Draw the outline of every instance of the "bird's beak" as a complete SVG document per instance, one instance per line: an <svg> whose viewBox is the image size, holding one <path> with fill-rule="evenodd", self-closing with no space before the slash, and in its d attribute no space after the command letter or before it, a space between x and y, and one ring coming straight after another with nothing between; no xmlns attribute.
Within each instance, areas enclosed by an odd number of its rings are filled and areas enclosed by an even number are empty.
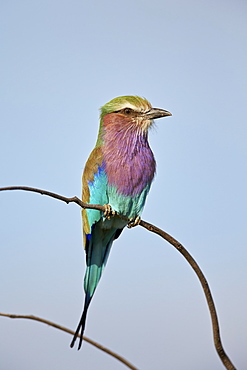
<svg viewBox="0 0 247 370"><path fill-rule="evenodd" d="M152 109L145 113L145 115L146 117L151 120L154 119L168 116L172 116L172 114L168 111L162 109L156 108L150 108Z"/></svg>

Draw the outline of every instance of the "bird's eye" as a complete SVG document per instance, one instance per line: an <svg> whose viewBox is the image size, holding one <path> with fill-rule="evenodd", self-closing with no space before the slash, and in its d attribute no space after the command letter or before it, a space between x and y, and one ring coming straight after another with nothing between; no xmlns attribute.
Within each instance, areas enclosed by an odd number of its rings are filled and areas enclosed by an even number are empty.
<svg viewBox="0 0 247 370"><path fill-rule="evenodd" d="M130 108L125 108L124 110L123 108L123 113L127 115L130 115L132 113L132 109Z"/></svg>

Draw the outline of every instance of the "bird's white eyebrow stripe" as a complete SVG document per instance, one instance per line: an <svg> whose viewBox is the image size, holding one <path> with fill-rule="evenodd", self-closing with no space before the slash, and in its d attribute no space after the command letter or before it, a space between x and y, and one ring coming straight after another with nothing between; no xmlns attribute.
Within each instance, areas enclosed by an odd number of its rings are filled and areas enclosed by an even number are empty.
<svg viewBox="0 0 247 370"><path fill-rule="evenodd" d="M129 103L127 103L120 106L119 106L115 112L118 112L124 109L129 108L133 110L135 112L146 113L150 111L151 109L150 107L147 111L144 107L137 107Z"/></svg>
<svg viewBox="0 0 247 370"><path fill-rule="evenodd" d="M119 106L119 110L126 109L124 108L129 108L135 111L139 110L138 111L140 110L135 106L129 103L126 104L123 104L120 108Z"/></svg>

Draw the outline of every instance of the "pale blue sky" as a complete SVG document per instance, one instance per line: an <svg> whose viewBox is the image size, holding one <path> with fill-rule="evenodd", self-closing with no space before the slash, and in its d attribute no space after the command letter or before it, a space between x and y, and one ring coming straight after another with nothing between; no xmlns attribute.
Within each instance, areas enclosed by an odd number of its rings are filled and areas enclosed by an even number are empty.
<svg viewBox="0 0 247 370"><path fill-rule="evenodd" d="M246 117L247 93L247 2L239 0L211 1L154 0L150 2L140 1L102 1L14 0L0 3L0 94L0 120L1 124L0 147L0 186L19 185L38 187L68 196L81 195L81 170L95 142L98 128L98 108L117 95L144 95L154 106L172 111L173 117L158 120L155 128L150 134L150 143L157 161L157 175L146 204L143 219L159 226L179 240L194 256L208 279L218 311L223 343L228 354L239 369L246 369L247 311L246 172L247 138ZM201 288L193 271L178 252L160 238L139 227L124 232L114 244L107 266L90 307L85 334L118 352L142 370L158 369L181 370L219 370L224 368L214 350L209 314ZM38 315L75 330L81 313L83 300L82 281L85 269L84 253L82 249L80 209L40 195L21 192L0 193L0 312ZM123 365L85 343L81 351L69 349L71 337L39 323L0 318L0 367L7 370L34 370L55 369L66 370L125 369Z"/></svg>

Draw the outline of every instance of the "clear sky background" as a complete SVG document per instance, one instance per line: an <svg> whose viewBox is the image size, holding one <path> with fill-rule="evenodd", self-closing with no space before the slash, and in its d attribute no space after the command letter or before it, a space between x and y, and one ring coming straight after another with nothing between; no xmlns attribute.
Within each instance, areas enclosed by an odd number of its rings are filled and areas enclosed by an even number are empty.
<svg viewBox="0 0 247 370"><path fill-rule="evenodd" d="M81 195L81 174L86 160L95 143L98 127L98 109L112 98L122 95L138 95L146 97L153 105L170 111L174 116L158 120L155 129L150 132L150 143L157 161L157 175L148 198L143 219L161 227L180 241L196 259L208 279L218 311L224 347L238 369L246 369L247 311L246 173L247 139L246 112L247 98L247 2L243 0L201 1L190 0L116 1L14 0L0 2L0 91L0 186L23 185L41 188L68 196ZM203 293L196 276L185 260L174 248L157 236L139 227L124 232L114 244L108 263L89 310L85 334L122 355L142 370L158 369L181 370L219 370L223 368L214 348L209 314ZM9 313L34 314L75 330L81 313L84 296L82 286L86 260L82 248L80 208L41 195L17 191L0 193L0 311ZM71 336L47 326L31 321L0 318L0 369L36 370L55 369L66 370L125 369L120 363L85 343L81 351L69 348Z"/></svg>

